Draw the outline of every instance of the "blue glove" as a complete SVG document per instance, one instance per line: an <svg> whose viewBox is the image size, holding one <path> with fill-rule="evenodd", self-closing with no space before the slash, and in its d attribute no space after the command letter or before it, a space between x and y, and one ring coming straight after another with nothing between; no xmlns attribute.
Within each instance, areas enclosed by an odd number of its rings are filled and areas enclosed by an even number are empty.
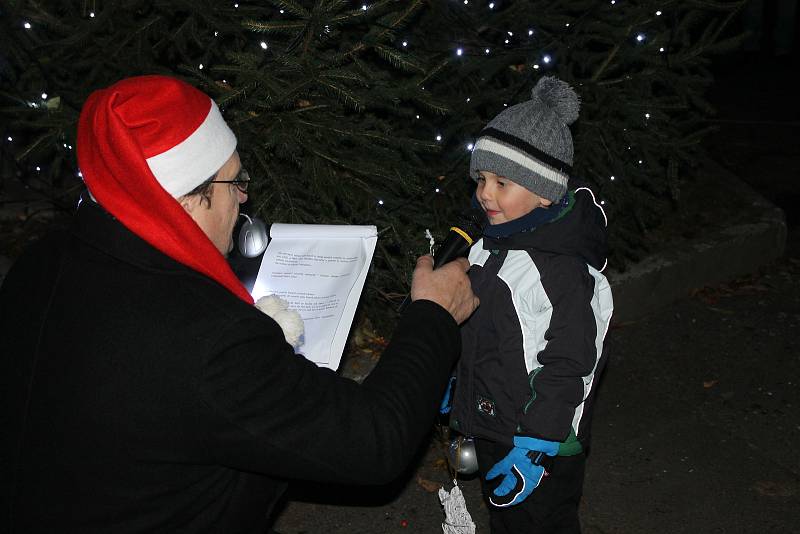
<svg viewBox="0 0 800 534"><path fill-rule="evenodd" d="M452 392L454 384L456 380L456 376L451 376L447 385L443 399L440 406L440 414L447 414L451 411L452 405Z"/></svg>
<svg viewBox="0 0 800 534"><path fill-rule="evenodd" d="M494 490L489 500L492 505L499 507L506 507L518 504L525 500L538 486L546 471L542 463L546 463L545 455L552 457L558 453L559 443L528 437L516 436L513 441L515 446L507 456L497 463L487 472L486 478L487 482L501 475L505 476Z"/></svg>

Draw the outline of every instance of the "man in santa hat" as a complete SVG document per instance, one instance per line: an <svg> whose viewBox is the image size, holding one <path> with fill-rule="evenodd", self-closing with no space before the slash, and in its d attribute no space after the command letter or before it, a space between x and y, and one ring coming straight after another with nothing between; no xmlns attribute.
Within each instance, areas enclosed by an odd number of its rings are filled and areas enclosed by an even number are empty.
<svg viewBox="0 0 800 534"><path fill-rule="evenodd" d="M453 262L433 271L430 257L421 257L414 272L412 299L377 367L360 386L293 353L278 324L255 307L223 257L232 247L232 230L247 189L233 134L210 97L179 80L161 76L129 78L91 95L82 110L78 131L78 159L90 196L81 203L70 229L39 242L16 262L0 290L0 338L5 343L0 365L3 423L0 441L1 531L13 532L266 532L273 504L285 490L287 479L362 484L382 484L396 477L409 462L433 420L445 382L461 347L458 326L478 305L465 274L466 260Z"/></svg>

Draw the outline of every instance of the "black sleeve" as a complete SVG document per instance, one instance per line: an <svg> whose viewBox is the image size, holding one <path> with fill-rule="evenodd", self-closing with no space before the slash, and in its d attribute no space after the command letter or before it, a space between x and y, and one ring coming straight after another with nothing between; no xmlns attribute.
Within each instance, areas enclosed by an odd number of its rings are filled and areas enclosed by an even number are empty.
<svg viewBox="0 0 800 534"><path fill-rule="evenodd" d="M576 259L562 256L554 256L548 261L540 263L541 283L552 307L551 317L545 333L546 347L538 353L537 358L542 367L534 371L529 379L532 390L532 398L523 408L519 433L546 440L562 442L568 438L576 408L584 399L584 377L590 375L596 363L596 323L591 304L594 291L594 280L584 265Z"/></svg>
<svg viewBox="0 0 800 534"><path fill-rule="evenodd" d="M429 301L417 301L410 305L399 322L392 340L371 375L360 385L295 355L275 323L265 331L263 320L237 326L242 329L259 329L257 334L235 343L222 341L206 368L200 387L200 394L212 418L207 446L214 461L239 469L288 478L349 483L382 483L396 477L410 460L432 424L444 385L460 349L460 339L457 324L443 308Z"/></svg>

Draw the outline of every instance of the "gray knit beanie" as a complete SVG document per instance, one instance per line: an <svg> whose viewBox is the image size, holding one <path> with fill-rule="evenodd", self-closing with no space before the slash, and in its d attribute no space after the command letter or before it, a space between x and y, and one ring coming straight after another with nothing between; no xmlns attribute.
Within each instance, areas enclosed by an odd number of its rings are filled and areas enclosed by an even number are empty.
<svg viewBox="0 0 800 534"><path fill-rule="evenodd" d="M567 190L567 183L573 160L573 143L569 127L579 116L580 98L567 83L554 77L542 77L532 91L531 100L513 106L500 113L482 130L472 152L470 166L470 174L473 179L478 180L478 171L487 171L504 177L553 202L559 202Z"/></svg>

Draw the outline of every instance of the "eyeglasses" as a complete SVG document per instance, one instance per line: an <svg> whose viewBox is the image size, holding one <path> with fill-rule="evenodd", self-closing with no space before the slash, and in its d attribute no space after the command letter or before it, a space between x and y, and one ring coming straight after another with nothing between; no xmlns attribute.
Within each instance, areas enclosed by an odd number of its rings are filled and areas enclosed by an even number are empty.
<svg viewBox="0 0 800 534"><path fill-rule="evenodd" d="M250 179L249 173L243 167L233 180L211 180L210 183L221 183L234 184L242 193L246 194L249 185Z"/></svg>

